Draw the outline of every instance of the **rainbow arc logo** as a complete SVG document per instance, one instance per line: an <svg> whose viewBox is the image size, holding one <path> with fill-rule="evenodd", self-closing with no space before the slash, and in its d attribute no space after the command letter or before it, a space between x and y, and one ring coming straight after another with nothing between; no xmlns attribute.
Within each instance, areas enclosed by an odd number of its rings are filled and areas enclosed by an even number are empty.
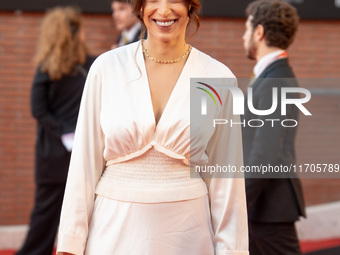
<svg viewBox="0 0 340 255"><path fill-rule="evenodd" d="M199 84L205 87L201 88L203 87L196 87L196 88L201 90L205 92L211 97L215 104L216 106L217 104L216 100L214 96L215 95L219 101L222 107L222 102L220 97L216 90L211 86L205 83L201 82L196 82ZM206 97L202 97L201 106L201 114L203 115L207 115L207 101Z"/></svg>
<svg viewBox="0 0 340 255"><path fill-rule="evenodd" d="M222 107L222 102L220 97L216 90L211 86L205 83L201 82L197 82L197 83L206 87L212 91L217 97ZM213 100L215 104L216 106L217 104L217 103L212 93L208 90L204 88L198 87L195 88L202 90L208 94Z"/></svg>

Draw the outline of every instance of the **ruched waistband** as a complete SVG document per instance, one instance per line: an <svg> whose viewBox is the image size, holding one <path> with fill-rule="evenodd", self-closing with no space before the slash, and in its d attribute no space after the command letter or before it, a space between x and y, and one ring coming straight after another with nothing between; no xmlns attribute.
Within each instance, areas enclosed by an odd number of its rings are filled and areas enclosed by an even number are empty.
<svg viewBox="0 0 340 255"><path fill-rule="evenodd" d="M165 202L187 200L197 198L207 194L207 189L205 184L200 177L194 178L190 175L190 167L182 162L182 160L172 158L154 149L150 149L140 156L127 161L111 165L106 168L96 187L96 194L110 198L125 201L147 203Z"/></svg>

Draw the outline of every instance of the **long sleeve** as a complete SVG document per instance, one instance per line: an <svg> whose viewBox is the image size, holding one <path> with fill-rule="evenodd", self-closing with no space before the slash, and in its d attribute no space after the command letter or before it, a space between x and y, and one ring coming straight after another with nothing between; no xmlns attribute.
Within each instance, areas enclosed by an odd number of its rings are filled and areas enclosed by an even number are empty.
<svg viewBox="0 0 340 255"><path fill-rule="evenodd" d="M292 105L287 105L287 116L281 116L281 87L287 87L296 86L295 79L260 79L259 86L254 93L254 104L256 109L261 110L271 109L272 103L272 90L275 86L278 90L278 94L277 109L271 114L266 116L260 115L252 115L248 118L252 117L263 121L264 125L259 128L245 127L248 129L254 129L254 133L249 148L249 154L245 161L245 166L264 166L289 165L295 162L294 141L296 128L287 128L280 124L286 119L291 119L298 120L298 110ZM268 183L269 178L287 178L290 176L285 173L271 173L269 172L264 174L260 173L246 173L246 190L248 210L252 207ZM275 120L275 125L267 121L265 119ZM290 97L298 97L298 94L291 94Z"/></svg>
<svg viewBox="0 0 340 255"><path fill-rule="evenodd" d="M104 144L104 140L100 122L101 100L101 81L95 61L91 68L87 78L83 94L76 130L74 143L64 198L59 229L58 248L58 255L62 252L66 252L78 255L83 254L88 233L88 227L92 212L95 198L95 187L103 171L105 164L103 156Z"/></svg>
<svg viewBox="0 0 340 255"><path fill-rule="evenodd" d="M215 255L248 255L248 237L247 216L244 178L240 173L236 173L237 176L227 173L215 173L209 178L203 178L207 185L210 203L211 217L214 236ZM206 152L209 158L208 166L235 166L238 171L243 164L242 142L240 125L236 125L232 127L229 125L217 125L213 135L210 140L207 147ZM233 116L232 109L232 100L231 93L228 93L226 102L224 102L224 107L219 116L219 118L230 120L232 119L234 123L240 123L239 116Z"/></svg>
<svg viewBox="0 0 340 255"><path fill-rule="evenodd" d="M49 84L51 82L47 73L42 73L38 67L33 82L31 94L31 109L33 117L37 119L38 123L48 132L53 136L59 138L62 134L62 123L55 118L50 111L48 102Z"/></svg>
<svg viewBox="0 0 340 255"><path fill-rule="evenodd" d="M281 136L280 132L285 130L280 128L275 128L275 129L268 125L266 125L260 128L256 128L254 132L254 137L252 141L251 148L248 148L250 152L249 157L245 158L245 166L255 166L266 165L270 164L273 166L278 157L278 153L281 151L282 143L279 138ZM257 175L259 174L246 173L246 192L248 212L254 204L266 186L269 180L269 174L263 175L262 178L252 178L252 175ZM259 97L257 109L269 109L271 106L271 102L267 99L272 97L271 85L269 88L261 91L261 97ZM277 110L269 119L282 119L282 118ZM264 120L268 116L257 116L255 118Z"/></svg>

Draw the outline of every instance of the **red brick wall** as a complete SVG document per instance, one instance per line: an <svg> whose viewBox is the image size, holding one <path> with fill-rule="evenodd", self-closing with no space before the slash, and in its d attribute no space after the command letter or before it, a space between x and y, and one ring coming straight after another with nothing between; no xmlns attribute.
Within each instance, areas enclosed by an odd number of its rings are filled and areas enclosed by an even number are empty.
<svg viewBox="0 0 340 255"><path fill-rule="evenodd" d="M42 14L20 13L0 13L0 225L27 224L32 206L34 193L34 163L35 121L31 118L29 102L30 90L34 69L31 60L34 55ZM292 64L298 77L339 77L340 61L340 22L310 21L302 21L299 33L294 44L290 50ZM236 19L202 19L200 31L189 43L228 65L237 77L249 77L254 63L245 58L241 40L244 29L244 20ZM320 135L316 137L310 137L311 127L307 125L301 125L299 132L297 148L299 162L307 162L321 160L339 163L339 127L325 132L320 131ZM93 53L97 55L109 49L116 39L117 33L114 29L109 15L87 15L84 20L86 37ZM303 182L308 205L328 202L340 199L340 179L326 180L304 179ZM329 124L339 120L340 110L339 111L340 97L319 97L311 106L314 111L322 109L326 105L332 112L326 116L330 120ZM318 150L319 140L326 137L331 144L322 149L328 152L329 158L321 158Z"/></svg>
<svg viewBox="0 0 340 255"><path fill-rule="evenodd" d="M36 122L31 116L29 99L30 95L31 83L35 69L32 63L32 58L35 52L42 14L0 13L0 225L28 223L30 211L33 205L34 187L34 153ZM84 21L86 30L85 32L90 48L93 49L93 53L97 55L109 49L116 36L109 16L100 16L92 15L86 17Z"/></svg>

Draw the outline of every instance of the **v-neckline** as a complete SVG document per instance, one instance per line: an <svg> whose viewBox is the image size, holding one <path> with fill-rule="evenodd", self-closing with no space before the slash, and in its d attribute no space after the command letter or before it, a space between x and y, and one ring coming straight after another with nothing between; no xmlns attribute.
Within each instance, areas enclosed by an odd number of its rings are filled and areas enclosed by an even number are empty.
<svg viewBox="0 0 340 255"><path fill-rule="evenodd" d="M182 80L187 68L189 62L191 58L192 52L194 49L193 47L187 59L173 88L158 121L157 123L156 120L156 116L153 108L153 104L151 95L151 91L149 81L149 79L144 58L142 50L141 44L140 42L139 48L140 46L139 52L141 56L142 68L142 73L144 73L146 78L146 85L148 93L148 99L147 99L150 111L147 111L151 113L153 121L154 130L156 130L162 121L164 115L166 114L168 106L171 102L173 99L175 92L179 86L181 80Z"/></svg>

